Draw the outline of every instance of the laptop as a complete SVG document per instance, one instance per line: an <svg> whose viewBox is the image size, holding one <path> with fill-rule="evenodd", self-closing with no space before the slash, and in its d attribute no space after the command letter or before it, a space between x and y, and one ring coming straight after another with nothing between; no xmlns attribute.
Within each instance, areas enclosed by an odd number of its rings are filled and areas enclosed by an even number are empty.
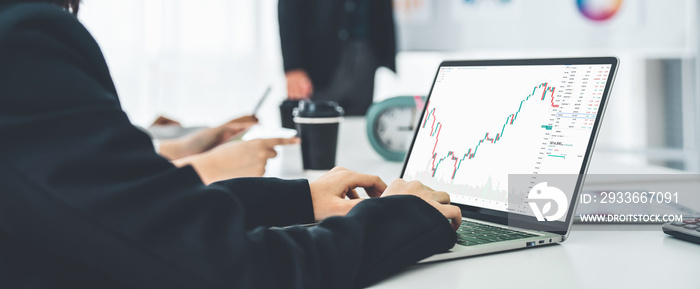
<svg viewBox="0 0 700 289"><path fill-rule="evenodd" d="M439 67L416 130L400 176L406 180L417 180L434 189L449 193L452 204L459 206L463 217L456 245L446 253L434 255L420 262L430 262L503 251L549 245L564 242L569 235L575 209L618 66L618 59L614 57L586 58L445 61Z"/></svg>

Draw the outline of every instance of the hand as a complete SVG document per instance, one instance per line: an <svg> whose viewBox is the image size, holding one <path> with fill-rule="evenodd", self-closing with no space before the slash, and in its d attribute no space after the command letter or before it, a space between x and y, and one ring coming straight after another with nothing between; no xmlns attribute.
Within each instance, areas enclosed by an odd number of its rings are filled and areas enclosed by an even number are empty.
<svg viewBox="0 0 700 289"><path fill-rule="evenodd" d="M249 128L259 122L258 118L253 115L245 115L229 121L216 128L209 129L210 131L208 132L209 136L215 136L211 139L216 140L212 143L210 148L212 148L229 141L245 132Z"/></svg>
<svg viewBox="0 0 700 289"><path fill-rule="evenodd" d="M287 82L287 87L288 95L289 99L297 100L304 99L309 99L313 91L313 86L311 81L309 77L305 71L301 69L287 71L285 74Z"/></svg>
<svg viewBox="0 0 700 289"><path fill-rule="evenodd" d="M158 116L151 126L160 126L169 125L180 126L182 125L178 122L169 118L162 116Z"/></svg>
<svg viewBox="0 0 700 289"><path fill-rule="evenodd" d="M229 121L228 120L227 124L239 123L257 123L259 122L258 118L254 115L245 115Z"/></svg>
<svg viewBox="0 0 700 289"><path fill-rule="evenodd" d="M162 141L160 147L159 154L171 160L179 159L187 157L211 150L212 148L216 147L245 132L248 128L257 123L257 119L253 116L244 116L225 123L217 127L204 129L177 139Z"/></svg>
<svg viewBox="0 0 700 289"><path fill-rule="evenodd" d="M216 148L204 153L186 158L173 161L174 164L179 167L189 164L193 166L204 183L207 184L223 180L240 177L261 177L264 173L267 160L276 156L275 146L280 145L294 144L300 141L298 138L273 138L271 139L258 139L247 141L224 144Z"/></svg>
<svg viewBox="0 0 700 289"><path fill-rule="evenodd" d="M434 190L417 181L412 181L408 182L401 179L395 179L383 193L383 197L394 195L412 195L420 197L422 199L442 213L447 219L451 220L451 224L454 229L457 230L461 223L461 210L456 206L450 204L450 199L448 194L444 192Z"/></svg>
<svg viewBox="0 0 700 289"><path fill-rule="evenodd" d="M316 221L320 221L331 216L344 216L361 200L354 189L362 186L370 197L379 197L387 187L380 177L358 173L341 167L337 167L310 183L310 189L314 214Z"/></svg>

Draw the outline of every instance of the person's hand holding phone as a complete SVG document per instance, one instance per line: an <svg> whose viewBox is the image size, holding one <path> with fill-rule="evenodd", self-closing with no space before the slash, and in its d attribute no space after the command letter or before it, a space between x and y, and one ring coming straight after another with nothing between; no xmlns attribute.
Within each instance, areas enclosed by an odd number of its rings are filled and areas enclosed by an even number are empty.
<svg viewBox="0 0 700 289"><path fill-rule="evenodd" d="M258 122L256 116L243 116L230 121L216 127L203 129L188 135L175 139L162 141L159 150L159 154L171 160L175 160L206 152L231 140L236 137L241 135Z"/></svg>
<svg viewBox="0 0 700 289"><path fill-rule="evenodd" d="M273 158L277 155L274 147L278 145L287 145L299 143L299 138L272 138L268 139L258 139L246 141L226 143L209 151L186 158L173 161L174 164L179 167L187 165L192 165L195 169L204 183L208 184L219 181L233 178L244 177L261 177L265 172L265 168L268 159Z"/></svg>

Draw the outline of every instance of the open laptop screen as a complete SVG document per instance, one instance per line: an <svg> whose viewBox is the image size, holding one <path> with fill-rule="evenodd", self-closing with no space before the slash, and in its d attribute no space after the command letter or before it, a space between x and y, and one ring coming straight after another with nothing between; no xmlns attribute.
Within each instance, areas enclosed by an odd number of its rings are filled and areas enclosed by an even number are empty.
<svg viewBox="0 0 700 289"><path fill-rule="evenodd" d="M598 63L589 59L578 64L564 60L482 61L446 62L440 66L405 164L402 177L407 180L417 180L434 189L448 192L453 203L495 211L524 214L527 203L509 204L508 188L508 174L584 174L599 119L615 63L605 60ZM566 190L567 199L573 201L575 190Z"/></svg>

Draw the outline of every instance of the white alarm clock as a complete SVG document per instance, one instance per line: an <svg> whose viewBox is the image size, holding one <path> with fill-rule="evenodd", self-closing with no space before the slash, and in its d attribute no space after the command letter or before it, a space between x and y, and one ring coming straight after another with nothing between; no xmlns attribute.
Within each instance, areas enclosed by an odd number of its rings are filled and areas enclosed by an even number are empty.
<svg viewBox="0 0 700 289"><path fill-rule="evenodd" d="M368 138L373 148L385 159L391 161L402 161L410 147L419 118L422 112L423 104L423 97L402 96L390 98L374 104L370 107L366 116L367 120L367 132Z"/></svg>

